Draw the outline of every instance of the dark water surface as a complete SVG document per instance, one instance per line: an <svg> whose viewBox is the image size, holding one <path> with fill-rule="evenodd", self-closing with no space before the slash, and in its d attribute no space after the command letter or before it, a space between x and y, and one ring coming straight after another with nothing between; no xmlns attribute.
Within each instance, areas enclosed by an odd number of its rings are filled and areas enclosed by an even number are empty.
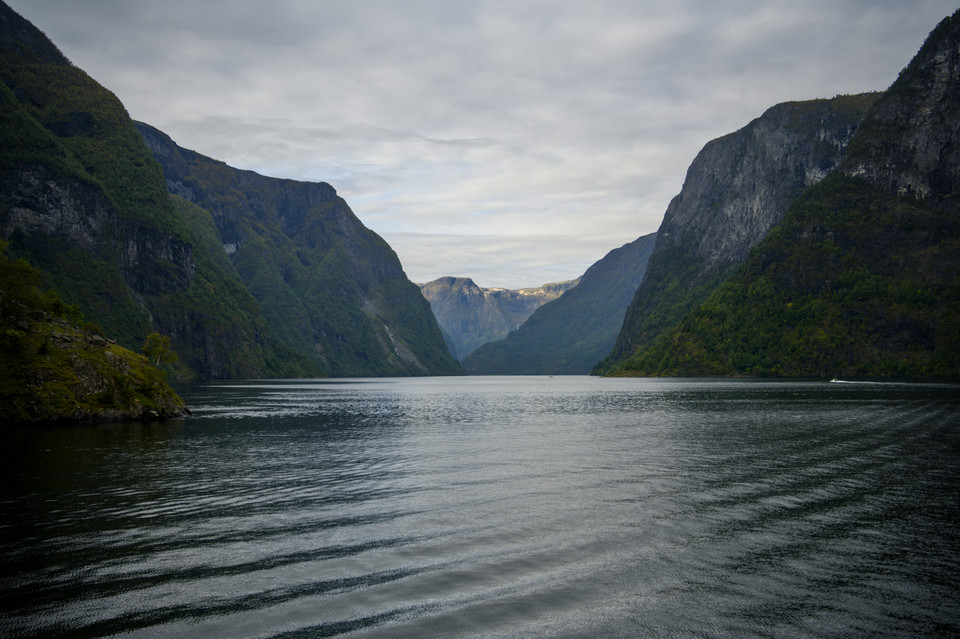
<svg viewBox="0 0 960 639"><path fill-rule="evenodd" d="M0 479L0 547L2 551L0 636L6 637L375 637L769 637L960 636L960 386L944 384L851 384L815 382L600 379L583 377L496 377L215 383L182 388L196 416L162 424L5 431Z"/></svg>

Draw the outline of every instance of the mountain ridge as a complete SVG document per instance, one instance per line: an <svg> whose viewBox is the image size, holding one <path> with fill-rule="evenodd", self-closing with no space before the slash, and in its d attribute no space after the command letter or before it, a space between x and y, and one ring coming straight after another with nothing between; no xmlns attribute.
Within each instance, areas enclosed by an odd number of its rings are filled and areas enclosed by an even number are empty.
<svg viewBox="0 0 960 639"><path fill-rule="evenodd" d="M480 287L471 278L445 276L420 285L423 295L430 303L431 309L443 332L445 341L454 357L461 361L482 345L500 339L519 328L538 307L556 298L577 285L578 279L519 289L510 289L499 287Z"/></svg>

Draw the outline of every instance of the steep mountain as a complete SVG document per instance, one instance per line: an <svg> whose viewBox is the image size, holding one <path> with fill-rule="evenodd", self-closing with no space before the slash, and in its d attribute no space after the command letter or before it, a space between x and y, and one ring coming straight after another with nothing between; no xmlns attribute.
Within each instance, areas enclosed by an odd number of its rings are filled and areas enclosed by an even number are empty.
<svg viewBox="0 0 960 639"><path fill-rule="evenodd" d="M147 335L156 332L170 336L181 363L179 374L209 378L313 375L395 375L460 372L460 368L447 353L438 327L416 286L407 281L392 250L357 220L328 184L309 185L265 178L196 155L192 173L169 193L165 173L117 98L71 64L41 32L0 2L0 234L9 241L10 257L24 258L42 270L42 286L55 290L68 304L76 304L87 319L120 344L137 350Z"/></svg>
<svg viewBox="0 0 960 639"><path fill-rule="evenodd" d="M279 359L254 299L240 286L235 274L208 252L207 238L210 223L199 211L189 215L166 192L162 174L117 98L71 64L41 32L0 2L0 233L10 241L9 253L41 267L43 286L54 289L66 302L77 305L84 315L121 344L136 349L150 332L170 333L184 365L203 377L256 376L284 371L305 372L295 357ZM190 332L176 332L184 318L189 318Z"/></svg>
<svg viewBox="0 0 960 639"><path fill-rule="evenodd" d="M656 234L649 234L610 252L586 271L576 287L566 291L557 299L538 308L520 328L502 340L483 345L462 362L468 374L586 374L597 361L609 352L614 344L627 307L642 280L656 240Z"/></svg>
<svg viewBox="0 0 960 639"><path fill-rule="evenodd" d="M443 277L421 285L422 294L428 300L450 351L460 361L482 345L502 338L522 325L538 307L558 297L569 289L577 285L577 280L546 284L539 287L512 290L501 288L481 288L468 278Z"/></svg>
<svg viewBox="0 0 960 639"><path fill-rule="evenodd" d="M960 64L960 40L957 36L958 17L956 13L941 22L931 33L918 53L873 108L849 147L841 167L845 175L859 178L884 191L918 201L928 208L950 213L960 213L960 116L958 112Z"/></svg>
<svg viewBox="0 0 960 639"><path fill-rule="evenodd" d="M363 225L331 185L272 178L239 169L178 146L165 134L145 124L136 123L140 133L162 167L168 190L210 213L218 235L221 255L227 255L241 280L259 304L275 338L294 351L303 354L326 374L337 376L460 374L461 369L448 353L435 320L418 287L407 279L396 255L384 240Z"/></svg>
<svg viewBox="0 0 960 639"><path fill-rule="evenodd" d="M960 158L960 15L959 11L939 25L895 83L877 100L852 140L838 170L803 195L751 255L739 271L677 325L632 356L618 369L624 373L666 375L913 376L960 376Z"/></svg>
<svg viewBox="0 0 960 639"><path fill-rule="evenodd" d="M621 367L624 360L649 344L654 337L673 326L685 313L701 302L723 282L775 225L782 220L790 204L839 165L845 149L866 112L879 94L866 94L800 102L790 102L774 106L739 131L709 142L699 153L688 170L681 192L670 202L657 235L657 241L645 275L630 304L612 353L595 367L594 373L609 373Z"/></svg>

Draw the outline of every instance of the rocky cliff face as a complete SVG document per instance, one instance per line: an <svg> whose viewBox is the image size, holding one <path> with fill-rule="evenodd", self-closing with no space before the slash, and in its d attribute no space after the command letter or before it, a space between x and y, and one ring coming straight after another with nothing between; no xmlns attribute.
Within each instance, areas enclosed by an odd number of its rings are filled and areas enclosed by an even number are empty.
<svg viewBox="0 0 960 639"><path fill-rule="evenodd" d="M682 191L669 205L657 237L664 247L675 246L711 265L737 264L742 262L750 251L783 216L790 203L806 188L818 182L839 165L844 149L857 129L858 122L877 94L805 102L792 102L774 106L741 130L708 143L696 157L688 170Z"/></svg>
<svg viewBox="0 0 960 639"><path fill-rule="evenodd" d="M273 356L266 327L242 292L231 286L229 268L210 266L207 249L194 237L191 241L120 214L100 188L38 164L0 171L0 219L2 236L10 239L14 252L44 269L46 282L70 302L78 305L87 317L104 331L132 348L137 348L147 333L156 331L172 336L186 366L203 378L260 376L271 370L267 360ZM232 307L228 314L196 304L196 290L208 290L216 284L221 300L230 300ZM198 262L197 250L204 254Z"/></svg>
<svg viewBox="0 0 960 639"><path fill-rule="evenodd" d="M646 343L713 290L783 218L789 205L807 188L821 180L840 164L844 151L877 93L802 102L786 103L773 107L741 130L708 143L690 165L683 188L667 208L645 276L629 308L612 355L596 369L600 372Z"/></svg>
<svg viewBox="0 0 960 639"><path fill-rule="evenodd" d="M138 130L163 169L168 190L210 213L223 253L260 306L274 336L293 352L301 353L326 374L339 376L459 374L462 370L447 352L440 330L419 289L406 278L398 258L385 241L363 225L330 184L277 179L238 169L177 145L169 137L149 125L137 123Z"/></svg>
<svg viewBox="0 0 960 639"><path fill-rule="evenodd" d="M115 260L124 283L136 294L149 295L186 290L192 284L197 269L190 243L150 225L123 217L99 189L87 182L59 174L42 165L28 165L0 172L0 208L6 209L2 216L2 232L4 237L17 236L48 245L63 244L88 252L93 259Z"/></svg>
<svg viewBox="0 0 960 639"><path fill-rule="evenodd" d="M587 374L599 359L609 352L615 341L627 307L643 277L657 237L651 233L612 251L586 271L576 286L566 291L558 298L536 309L528 320L502 340L483 345L462 361L468 374Z"/></svg>
<svg viewBox="0 0 960 639"><path fill-rule="evenodd" d="M933 208L955 213L960 212L960 203L955 196L960 190L960 77L960 22L956 15L944 21L930 34L925 44L898 79L875 105L846 156L842 168L846 175L860 178L890 193L916 199Z"/></svg>
<svg viewBox="0 0 960 639"><path fill-rule="evenodd" d="M539 287L513 290L501 288L481 288L469 278L444 277L421 285L422 294L428 300L450 350L456 359L461 360L482 345L500 339L519 328L538 307L558 297L565 291L575 286L577 280L547 284Z"/></svg>

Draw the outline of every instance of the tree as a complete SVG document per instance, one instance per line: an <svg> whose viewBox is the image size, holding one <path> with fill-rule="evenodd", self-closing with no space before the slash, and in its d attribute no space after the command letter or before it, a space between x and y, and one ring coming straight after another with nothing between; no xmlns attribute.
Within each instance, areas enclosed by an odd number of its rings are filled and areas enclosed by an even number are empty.
<svg viewBox="0 0 960 639"><path fill-rule="evenodd" d="M150 333L145 339L141 351L158 368L161 362L168 363L177 363L178 359L177 355L172 349L170 345L170 337L156 333Z"/></svg>
<svg viewBox="0 0 960 639"><path fill-rule="evenodd" d="M23 260L7 260L5 253L8 243L0 239L0 321L5 325L11 325L31 310L41 307L42 297L37 287L40 281L40 272Z"/></svg>

